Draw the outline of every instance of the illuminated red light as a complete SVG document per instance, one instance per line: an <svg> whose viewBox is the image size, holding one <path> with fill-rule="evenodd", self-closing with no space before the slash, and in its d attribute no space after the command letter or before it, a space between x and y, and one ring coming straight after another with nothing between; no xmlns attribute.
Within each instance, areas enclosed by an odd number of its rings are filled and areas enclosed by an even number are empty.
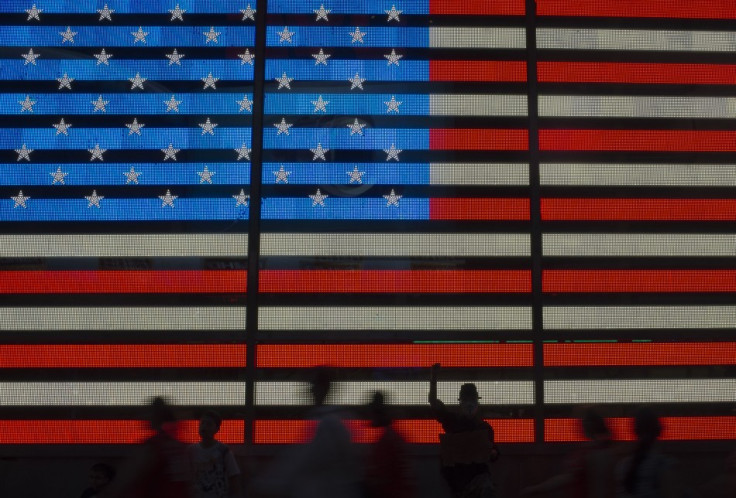
<svg viewBox="0 0 736 498"><path fill-rule="evenodd" d="M736 19L736 11L732 0L618 0L614 2L604 2L597 0L537 0L537 14L541 16L572 16L605 17L683 18L706 19Z"/></svg>
<svg viewBox="0 0 736 498"><path fill-rule="evenodd" d="M629 198L616 199L606 198L543 198L541 202L541 209L542 219L546 221L673 221L736 221L736 199L663 199Z"/></svg>
<svg viewBox="0 0 736 498"><path fill-rule="evenodd" d="M690 365L736 365L736 343L732 342L712 343L696 342L698 343L635 343L601 344L590 343L576 344L544 344L544 365L549 367L570 366L667 366Z"/></svg>
<svg viewBox="0 0 736 498"><path fill-rule="evenodd" d="M630 292L653 293L704 292L736 292L736 270L545 270L543 274L543 292L550 293L611 293Z"/></svg>

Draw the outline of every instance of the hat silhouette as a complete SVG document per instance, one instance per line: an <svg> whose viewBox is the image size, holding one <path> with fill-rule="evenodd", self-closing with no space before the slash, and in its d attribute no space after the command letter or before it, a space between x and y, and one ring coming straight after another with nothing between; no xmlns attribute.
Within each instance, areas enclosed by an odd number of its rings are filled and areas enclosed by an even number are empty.
<svg viewBox="0 0 736 498"><path fill-rule="evenodd" d="M468 399L468 398L477 400L480 399L476 385L473 383L466 383L461 386L459 395L459 399Z"/></svg>

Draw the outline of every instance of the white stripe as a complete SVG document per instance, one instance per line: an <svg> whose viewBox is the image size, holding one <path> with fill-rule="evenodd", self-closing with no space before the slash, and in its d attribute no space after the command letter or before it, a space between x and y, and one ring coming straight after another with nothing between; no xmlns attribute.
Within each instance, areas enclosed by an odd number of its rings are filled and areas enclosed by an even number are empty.
<svg viewBox="0 0 736 498"><path fill-rule="evenodd" d="M265 330L447 330L531 330L531 307L473 307L469 306L457 307L408 307L404 306L382 307L285 307L259 307L259 329Z"/></svg>
<svg viewBox="0 0 736 498"><path fill-rule="evenodd" d="M529 185L529 166L525 163L430 163L430 184L447 185Z"/></svg>
<svg viewBox="0 0 736 498"><path fill-rule="evenodd" d="M736 51L736 32L697 31L653 30L593 29L577 29L539 28L537 32L537 46L542 49L606 50L629 51L686 51L709 52L731 52Z"/></svg>
<svg viewBox="0 0 736 498"><path fill-rule="evenodd" d="M636 118L681 118L688 119L705 118L732 119L736 114L736 98L714 97L678 97L624 96L591 96L549 95L539 97L539 110L540 116L554 117L613 117Z"/></svg>
<svg viewBox="0 0 736 498"><path fill-rule="evenodd" d="M664 257L685 257L734 256L736 252L736 235L730 234L629 234L607 233L603 234L585 233L581 234L557 233L543 234L543 255L548 256L607 256L622 257L626 256L639 257L649 256Z"/></svg>
<svg viewBox="0 0 736 498"><path fill-rule="evenodd" d="M245 401L245 392L246 384L242 382L2 382L0 386L0 406L127 406L148 404L154 396L163 396L173 405L243 405Z"/></svg>
<svg viewBox="0 0 736 498"><path fill-rule="evenodd" d="M581 186L585 185L602 186L624 186L628 185L637 186L736 186L736 165L730 164L717 165L701 164L589 164L541 163L540 168L540 180L542 185L560 185Z"/></svg>
<svg viewBox="0 0 736 498"><path fill-rule="evenodd" d="M356 382L334 382L327 400L328 404L355 406L368 404L374 391L383 391L387 405L428 405L427 399L429 387L428 382L400 381L358 381ZM262 381L255 384L255 404L261 406L298 406L311 404L312 400L308 382L284 382ZM530 381L483 381L476 383L482 404L499 405L499 404L526 405L534 403L534 383ZM438 398L448 405L457 404L459 389L463 382L474 382L473 381L438 382Z"/></svg>
<svg viewBox="0 0 736 498"><path fill-rule="evenodd" d="M530 252L529 234L419 234L407 233L403 234L321 233L300 234L296 233L263 233L261 239L261 255L266 256L304 256L337 257L341 256L362 257L378 256L401 257L426 256L430 257L497 256L528 256Z"/></svg>
<svg viewBox="0 0 736 498"><path fill-rule="evenodd" d="M0 235L0 257L178 257L247 257L247 234L172 234L82 235L59 234L61 235Z"/></svg>
<svg viewBox="0 0 736 498"><path fill-rule="evenodd" d="M526 48L526 36L524 28L500 28L496 27L490 28L483 27L469 28L445 27L430 27L429 34L430 39L429 44L430 48L517 48L522 49Z"/></svg>
<svg viewBox="0 0 736 498"><path fill-rule="evenodd" d="M246 307L223 306L221 307L14 307L0 308L0 331L72 331L83 330L100 331L145 330L168 331L193 330L244 330L246 321Z"/></svg>
<svg viewBox="0 0 736 498"><path fill-rule="evenodd" d="M646 379L644 380L592 380L544 381L545 403L556 404L619 403L728 403L736 402L736 379Z"/></svg>
<svg viewBox="0 0 736 498"><path fill-rule="evenodd" d="M430 95L430 115L443 116L527 116L528 112L526 95L464 95Z"/></svg>
<svg viewBox="0 0 736 498"><path fill-rule="evenodd" d="M605 306L564 306L562 307L544 307L543 314L544 329L549 330L605 330L628 329L720 329L736 328L736 306L623 306L619 307Z"/></svg>

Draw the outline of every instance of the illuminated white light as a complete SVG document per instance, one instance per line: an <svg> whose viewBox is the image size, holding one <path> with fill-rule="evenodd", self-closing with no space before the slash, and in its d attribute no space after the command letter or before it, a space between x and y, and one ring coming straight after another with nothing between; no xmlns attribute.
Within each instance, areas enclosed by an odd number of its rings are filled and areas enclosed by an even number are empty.
<svg viewBox="0 0 736 498"><path fill-rule="evenodd" d="M522 49L526 48L526 34L524 28L480 28L429 27L429 48L461 48L465 49L478 48L515 48Z"/></svg>
<svg viewBox="0 0 736 498"><path fill-rule="evenodd" d="M430 184L448 185L529 185L529 166L525 163L430 163Z"/></svg>
<svg viewBox="0 0 736 498"><path fill-rule="evenodd" d="M76 331L83 330L98 331L145 330L168 331L193 330L244 330L246 321L246 307L222 307L43 307L28 307L0 308L0 330L7 331Z"/></svg>
<svg viewBox="0 0 736 498"><path fill-rule="evenodd" d="M244 382L2 382L0 386L0 406L131 406L148 404L154 396L162 396L175 405L243 405L245 401L245 392L246 386Z"/></svg>
<svg viewBox="0 0 736 498"><path fill-rule="evenodd" d="M531 307L409 307L405 306L383 307L272 307L264 306L259 309L259 328L265 330L462 330L531 330Z"/></svg>
<svg viewBox="0 0 736 498"><path fill-rule="evenodd" d="M0 235L0 257L206 257L247 256L247 234L130 234L126 235L100 234L77 235L73 234L60 234L58 235Z"/></svg>
<svg viewBox="0 0 736 498"><path fill-rule="evenodd" d="M588 380L544 381L545 403L554 404L617 403L703 403L732 402L736 401L736 379L656 379L630 380Z"/></svg>
<svg viewBox="0 0 736 498"><path fill-rule="evenodd" d="M265 256L317 256L321 257L338 256L364 257L369 256L391 256L395 257L428 256L530 256L530 240L528 234L448 234L444 233L426 234L365 234L359 233L343 234L328 233L310 234L284 233L263 233L261 239L261 254Z"/></svg>
<svg viewBox="0 0 736 498"><path fill-rule="evenodd" d="M527 95L469 95L430 95L430 114L440 116L528 116Z"/></svg>
<svg viewBox="0 0 736 498"><path fill-rule="evenodd" d="M686 186L694 187L701 186L736 186L736 165L730 164L717 165L701 164L629 164L611 163L607 164L595 163L568 164L564 163L541 163L540 168L540 180L542 185L601 186Z"/></svg>
<svg viewBox="0 0 736 498"><path fill-rule="evenodd" d="M593 233L573 234L550 233L543 235L543 255L548 256L592 256L643 257L647 256L670 257L678 256L683 257L698 257L733 256L736 251L736 235L728 234L656 234L606 233L597 234Z"/></svg>
<svg viewBox="0 0 736 498"><path fill-rule="evenodd" d="M736 98L714 97L611 96L604 96L554 95L554 96L539 96L539 115L547 117L613 117L636 118L680 118L687 119L706 118L729 119L736 115Z"/></svg>
<svg viewBox="0 0 736 498"><path fill-rule="evenodd" d="M327 400L328 404L353 406L364 405L368 402L375 391L379 390L384 393L386 403L393 405L422 405L427 406L428 382L376 381L335 382ZM458 395L461 384L465 382L474 382L478 389L482 404L496 405L500 404L527 405L534 403L534 383L530 381L469 381L438 382L438 398L448 405L457 404ZM262 381L255 384L255 404L259 406L297 406L308 405L312 402L308 382L282 382Z"/></svg>
<svg viewBox="0 0 736 498"><path fill-rule="evenodd" d="M563 306L561 307L545 307L543 311L543 321L545 330L603 330L626 329L716 329L736 327L736 306L622 306L618 307L608 306Z"/></svg>
<svg viewBox="0 0 736 498"><path fill-rule="evenodd" d="M717 52L733 52L736 48L736 32L700 31L602 29L578 29L538 28L537 33L537 46L541 49L611 50L624 51L694 51Z"/></svg>

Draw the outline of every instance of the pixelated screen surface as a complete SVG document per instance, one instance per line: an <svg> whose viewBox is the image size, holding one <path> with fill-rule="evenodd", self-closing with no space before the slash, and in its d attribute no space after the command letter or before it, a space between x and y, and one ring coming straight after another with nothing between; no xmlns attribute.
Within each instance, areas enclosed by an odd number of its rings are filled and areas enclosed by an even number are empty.
<svg viewBox="0 0 736 498"><path fill-rule="evenodd" d="M439 428L427 406L429 365L441 362L438 397L452 405L462 382L475 382L499 443L579 441L575 406L598 404L620 439L631 439L630 414L638 404L653 404L663 417L665 440L710 440L733 437L736 306L736 155L733 4L729 1L570 2L539 0L531 13L523 0L318 0L146 0L8 0L0 4L0 114L0 368L0 440L12 444L129 444L145 437L141 409L152 395L166 395L190 419L202 405L223 411L227 443L296 443L309 435L310 369L323 364L334 367L337 381L327 402L344 406L356 442L376 440L359 409L376 389L384 392L401 431L413 443L436 443Z"/></svg>

